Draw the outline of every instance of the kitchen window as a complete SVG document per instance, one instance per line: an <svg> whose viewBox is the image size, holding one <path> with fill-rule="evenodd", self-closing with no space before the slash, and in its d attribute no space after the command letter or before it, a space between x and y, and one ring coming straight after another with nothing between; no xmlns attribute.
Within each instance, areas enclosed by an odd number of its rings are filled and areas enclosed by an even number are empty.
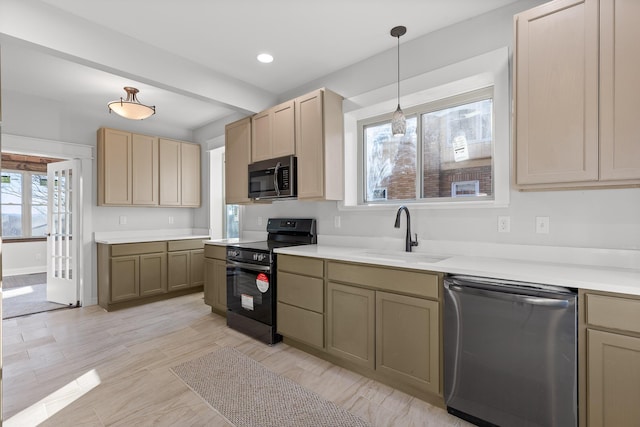
<svg viewBox="0 0 640 427"><path fill-rule="evenodd" d="M1 170L1 199L2 235L3 239L26 238L45 238L47 231L48 186L46 173L29 172L10 170Z"/></svg>
<svg viewBox="0 0 640 427"><path fill-rule="evenodd" d="M408 130L403 137L392 137L390 114L358 121L358 129L362 139L362 174L361 196L364 204L402 203L415 201L425 203L436 201L458 202L484 200L494 200L494 173L493 169L494 133L493 90L492 86L405 109Z"/></svg>

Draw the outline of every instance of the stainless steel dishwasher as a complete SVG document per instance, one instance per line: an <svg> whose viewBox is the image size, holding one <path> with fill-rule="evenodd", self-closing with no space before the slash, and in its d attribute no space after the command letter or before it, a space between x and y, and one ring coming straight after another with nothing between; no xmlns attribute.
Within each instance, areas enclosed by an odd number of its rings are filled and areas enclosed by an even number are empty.
<svg viewBox="0 0 640 427"><path fill-rule="evenodd" d="M444 396L448 411L477 425L488 425L528 427L537 426L577 426L577 293L568 288L465 276L450 276L444 280Z"/></svg>

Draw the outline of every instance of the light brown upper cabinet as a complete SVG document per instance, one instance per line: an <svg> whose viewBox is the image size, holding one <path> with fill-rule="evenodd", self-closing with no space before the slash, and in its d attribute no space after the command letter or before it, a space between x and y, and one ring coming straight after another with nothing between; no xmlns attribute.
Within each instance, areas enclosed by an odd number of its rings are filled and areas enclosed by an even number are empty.
<svg viewBox="0 0 640 427"><path fill-rule="evenodd" d="M515 184L519 189L528 190L561 189L610 186L640 186L640 138L634 130L634 120L640 113L640 105L636 101L640 95L640 86L636 77L640 72L640 60L635 51L635 43L640 37L640 32L634 20L640 12L640 3L634 0L557 0L515 15L515 76L514 81L515 111Z"/></svg>
<svg viewBox="0 0 640 427"><path fill-rule="evenodd" d="M252 117L252 125L251 162L253 162L295 154L295 133L294 110L294 101L291 100L271 108L257 114Z"/></svg>
<svg viewBox="0 0 640 427"><path fill-rule="evenodd" d="M295 113L296 149L298 177L298 200L343 200L344 194L343 131L342 97L326 89L320 89L295 99Z"/></svg>
<svg viewBox="0 0 640 427"><path fill-rule="evenodd" d="M251 202L248 196L248 165L251 159L251 145L252 125L250 116L235 122L225 125L225 200L227 204L246 204Z"/></svg>
<svg viewBox="0 0 640 427"><path fill-rule="evenodd" d="M200 145L172 140L101 127L98 132L98 205L115 206L169 206L196 207L200 206L201 168L200 163Z"/></svg>
<svg viewBox="0 0 640 427"><path fill-rule="evenodd" d="M160 138L159 143L160 183L160 206L167 206L200 207L200 145Z"/></svg>
<svg viewBox="0 0 640 427"><path fill-rule="evenodd" d="M101 128L98 132L98 205L113 205L117 206L126 205L157 206L159 201L158 194L158 138L150 136L131 133L113 129Z"/></svg>

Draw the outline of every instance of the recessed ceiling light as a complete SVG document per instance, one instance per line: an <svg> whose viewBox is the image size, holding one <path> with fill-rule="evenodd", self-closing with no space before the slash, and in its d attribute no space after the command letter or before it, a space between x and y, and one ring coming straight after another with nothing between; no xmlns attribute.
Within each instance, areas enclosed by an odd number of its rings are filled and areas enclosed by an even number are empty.
<svg viewBox="0 0 640 427"><path fill-rule="evenodd" d="M262 53L257 56L258 61L262 63L269 63L273 62L273 58L274 59L272 55L266 53Z"/></svg>

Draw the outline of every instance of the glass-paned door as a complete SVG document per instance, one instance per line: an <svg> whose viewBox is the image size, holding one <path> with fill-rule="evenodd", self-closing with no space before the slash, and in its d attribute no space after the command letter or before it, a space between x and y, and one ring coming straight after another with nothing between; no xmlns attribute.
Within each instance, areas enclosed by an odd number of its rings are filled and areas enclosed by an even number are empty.
<svg viewBox="0 0 640 427"><path fill-rule="evenodd" d="M79 304L78 239L74 239L74 233L78 230L79 210L79 187L80 163L77 159L62 162L50 163L48 167L48 222L49 232L47 238L47 300L65 305L75 305Z"/></svg>

